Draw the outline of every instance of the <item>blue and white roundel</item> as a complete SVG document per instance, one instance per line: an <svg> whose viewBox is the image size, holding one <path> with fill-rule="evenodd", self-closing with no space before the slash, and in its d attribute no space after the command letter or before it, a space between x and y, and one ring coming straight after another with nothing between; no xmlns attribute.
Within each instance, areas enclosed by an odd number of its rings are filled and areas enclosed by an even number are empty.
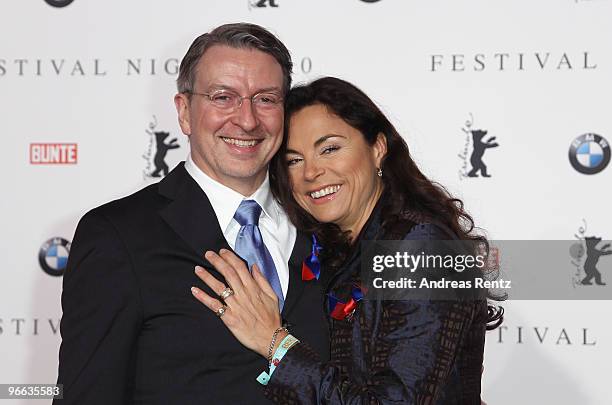
<svg viewBox="0 0 612 405"><path fill-rule="evenodd" d="M39 252L39 263L41 267L48 275L59 276L63 275L67 265L70 248L70 242L62 238L57 237L48 240L44 243Z"/></svg>
<svg viewBox="0 0 612 405"><path fill-rule="evenodd" d="M68 260L68 256L69 252L64 246L60 245L52 245L47 252L45 260L49 266L56 270L61 270L65 269Z"/></svg>
<svg viewBox="0 0 612 405"><path fill-rule="evenodd" d="M586 174L595 174L601 172L609 163L611 154L609 145L605 138L599 135L591 133L587 133L576 138L571 144L569 152L569 158L570 162L574 168L581 173Z"/></svg>
<svg viewBox="0 0 612 405"><path fill-rule="evenodd" d="M603 160L604 156L604 152L602 148L596 143L591 141L582 143L576 151L576 157L579 163L583 166L589 168L594 168L600 165Z"/></svg>

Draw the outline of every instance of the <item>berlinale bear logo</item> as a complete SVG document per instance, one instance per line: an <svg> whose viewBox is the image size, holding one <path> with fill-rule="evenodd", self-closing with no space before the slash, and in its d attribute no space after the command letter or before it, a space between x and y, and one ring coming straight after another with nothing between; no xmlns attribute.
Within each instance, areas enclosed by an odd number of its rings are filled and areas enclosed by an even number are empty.
<svg viewBox="0 0 612 405"><path fill-rule="evenodd" d="M462 129L465 135L465 141L464 148L458 156L463 162L462 166L459 172L460 178L471 177L479 177L479 171L481 177L491 177L483 160L484 153L487 149L499 146L495 136L485 139L488 131L480 129L473 129L473 117L470 113L470 119L466 121L465 125ZM468 170L468 160L472 168Z"/></svg>
<svg viewBox="0 0 612 405"><path fill-rule="evenodd" d="M472 138L472 145L473 149L470 157L470 161L472 168L467 175L469 177L478 177L478 171L480 171L482 177L492 177L487 172L487 168L482 159L486 149L499 146L497 142L493 142L497 137L491 137L486 142L482 140L487 134L487 130L471 130Z"/></svg>
<svg viewBox="0 0 612 405"><path fill-rule="evenodd" d="M252 1L254 0L249 0L249 8L253 7L256 8L274 7L278 7L278 5L275 0L260 0Z"/></svg>
<svg viewBox="0 0 612 405"><path fill-rule="evenodd" d="M157 126L157 120L155 116L153 116L153 121L149 123L149 128L145 131L150 137L150 139L147 151L142 156L147 162L144 174L145 177L155 177L155 178L168 175L169 167L165 161L166 156L169 150L179 148L180 146L177 142L177 138L173 138L168 142L166 144L166 139L170 136L169 132L154 130ZM153 153L154 148L155 152Z"/></svg>
<svg viewBox="0 0 612 405"><path fill-rule="evenodd" d="M603 285L607 284L602 281L601 274L596 266L599 260L600 256L612 254L612 250L608 250L612 244L607 243L600 247L602 248L597 250L597 245L602 241L602 237L585 237L586 251L586 258L583 267L586 276L582 279L581 284L586 285L592 285L591 281L594 277L596 285Z"/></svg>
<svg viewBox="0 0 612 405"><path fill-rule="evenodd" d="M164 160L169 149L175 149L181 147L176 143L178 138L174 138L166 145L165 140L170 134L166 132L159 131L154 133L156 140L156 153L154 157L154 161L155 169L150 175L152 177L160 177L160 173L164 172L163 173L164 176L168 174L169 168Z"/></svg>
<svg viewBox="0 0 612 405"><path fill-rule="evenodd" d="M597 266L601 256L612 255L611 243L605 243L600 246L603 238L594 236L586 236L586 222L583 218L583 226L579 227L578 234L574 236L580 241L571 246L570 250L570 254L572 258L572 262L576 268L576 272L573 279L575 285L592 285L593 278L596 285L607 285L602 279L602 275Z"/></svg>

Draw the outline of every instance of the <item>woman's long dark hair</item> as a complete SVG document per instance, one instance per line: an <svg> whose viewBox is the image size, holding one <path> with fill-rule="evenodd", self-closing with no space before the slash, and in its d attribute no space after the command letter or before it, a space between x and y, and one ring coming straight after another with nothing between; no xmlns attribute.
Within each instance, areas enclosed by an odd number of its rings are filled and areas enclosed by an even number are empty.
<svg viewBox="0 0 612 405"><path fill-rule="evenodd" d="M451 196L444 187L428 179L419 169L410 154L407 144L388 119L367 95L352 84L334 77L325 77L304 85L296 86L288 93L285 103L285 134L279 151L272 160L270 168L271 190L297 228L316 235L322 246L334 246L333 252L329 249L322 249L321 259L327 269L334 271L340 267L351 250L349 235L333 223L319 223L297 203L293 196L285 154L290 121L293 115L307 106L322 105L355 129L359 130L368 144L373 145L380 133L384 134L387 144L387 152L381 163L385 198L381 202L382 230L384 235L399 235L400 239L410 227L422 220L433 219L447 228L460 239L486 243L486 238L474 233L475 227L473 219L464 209L463 202ZM501 314L489 315L489 321L501 322Z"/></svg>

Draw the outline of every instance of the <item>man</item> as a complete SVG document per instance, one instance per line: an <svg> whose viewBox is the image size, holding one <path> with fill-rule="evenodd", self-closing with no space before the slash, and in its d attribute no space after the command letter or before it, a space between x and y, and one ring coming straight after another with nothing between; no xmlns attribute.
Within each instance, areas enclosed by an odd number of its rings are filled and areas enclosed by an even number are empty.
<svg viewBox="0 0 612 405"><path fill-rule="evenodd" d="M292 62L284 45L264 28L249 24L227 24L195 39L181 63L175 102L181 129L190 138L190 156L159 183L148 187L130 196L95 209L86 214L78 225L64 279L62 333L58 384L64 384L64 398L56 404L269 404L255 378L267 368L267 360L241 346L217 317L192 297L189 287L196 285L213 294L194 276L194 267L199 264L223 279L203 257L207 250L234 249L244 257L256 252L273 262L267 275L282 304L282 317L290 324L293 333L316 347L325 359L328 355L327 323L322 312L322 291L317 283L306 283L301 280L301 263L310 251L309 236L297 233L271 195L266 166L281 144L283 128L283 97L290 87ZM236 243L245 226L257 227L267 249L253 248L244 250L245 238ZM244 220L246 205L258 218L247 225Z"/></svg>

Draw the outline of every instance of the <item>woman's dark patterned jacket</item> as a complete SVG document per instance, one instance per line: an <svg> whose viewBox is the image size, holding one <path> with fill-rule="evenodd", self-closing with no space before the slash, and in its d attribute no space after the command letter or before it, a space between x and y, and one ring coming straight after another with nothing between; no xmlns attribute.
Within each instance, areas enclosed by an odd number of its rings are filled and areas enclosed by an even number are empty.
<svg viewBox="0 0 612 405"><path fill-rule="evenodd" d="M361 300L352 320L334 320L331 324L331 360L323 363L305 341L289 350L274 372L266 390L266 395L277 404L466 404L480 405L481 376L487 315L487 304L485 299L471 301ZM360 268L359 252L355 252L337 277L331 280L330 290L334 291L359 280ZM449 235L433 223L415 225L405 236L405 240L438 240L449 239ZM361 235L361 240L375 239L380 227L379 215L376 209Z"/></svg>

